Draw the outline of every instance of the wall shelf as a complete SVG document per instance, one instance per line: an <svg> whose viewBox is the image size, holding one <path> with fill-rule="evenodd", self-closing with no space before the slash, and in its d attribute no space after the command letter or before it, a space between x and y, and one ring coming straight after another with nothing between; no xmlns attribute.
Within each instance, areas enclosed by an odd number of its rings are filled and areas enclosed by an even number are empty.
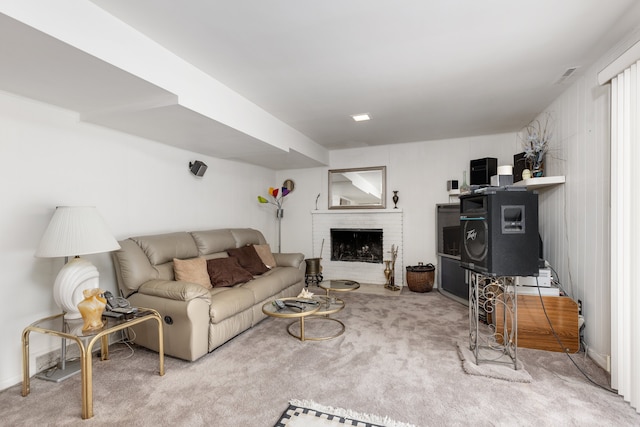
<svg viewBox="0 0 640 427"><path fill-rule="evenodd" d="M563 184L565 183L565 176L550 176L548 177L539 177L524 179L513 184L513 186L520 187L526 187L530 190L534 190L547 187Z"/></svg>

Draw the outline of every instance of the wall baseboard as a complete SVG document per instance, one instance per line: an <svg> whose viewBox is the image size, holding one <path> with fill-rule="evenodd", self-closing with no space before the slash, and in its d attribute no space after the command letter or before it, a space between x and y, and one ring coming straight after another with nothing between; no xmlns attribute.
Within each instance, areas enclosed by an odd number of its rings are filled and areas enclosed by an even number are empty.
<svg viewBox="0 0 640 427"><path fill-rule="evenodd" d="M589 348L587 350L587 355L599 366L610 374L611 373L610 362L610 355L603 355L596 352L593 349Z"/></svg>

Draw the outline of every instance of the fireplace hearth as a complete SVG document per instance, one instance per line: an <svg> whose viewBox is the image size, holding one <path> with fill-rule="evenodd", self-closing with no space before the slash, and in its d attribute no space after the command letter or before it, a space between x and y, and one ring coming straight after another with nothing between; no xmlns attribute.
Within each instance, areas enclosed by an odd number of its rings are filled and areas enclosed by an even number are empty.
<svg viewBox="0 0 640 427"><path fill-rule="evenodd" d="M333 228L330 230L331 240L331 261L356 262L377 263L381 264L383 261L383 229L365 229L343 228L337 229Z"/></svg>

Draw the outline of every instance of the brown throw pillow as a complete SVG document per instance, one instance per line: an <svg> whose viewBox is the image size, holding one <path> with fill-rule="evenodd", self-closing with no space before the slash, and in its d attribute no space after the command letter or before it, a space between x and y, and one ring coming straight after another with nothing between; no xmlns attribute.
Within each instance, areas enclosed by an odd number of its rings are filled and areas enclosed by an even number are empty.
<svg viewBox="0 0 640 427"><path fill-rule="evenodd" d="M184 281L198 284L208 289L212 287L207 270L207 263L205 258L197 258L182 260L174 258L173 263L175 279L178 281Z"/></svg>
<svg viewBox="0 0 640 427"><path fill-rule="evenodd" d="M270 269L276 266L276 262L268 244L264 244L260 245L253 245L258 255L266 267Z"/></svg>
<svg viewBox="0 0 640 427"><path fill-rule="evenodd" d="M237 258L241 266L252 274L257 275L263 274L269 270L262 261L258 255L255 249L251 244L240 248L226 250L230 257Z"/></svg>
<svg viewBox="0 0 640 427"><path fill-rule="evenodd" d="M233 286L240 283L244 283L254 278L252 274L240 266L237 258L230 257L226 258L216 258L207 260L207 269L210 280L214 287L224 287Z"/></svg>

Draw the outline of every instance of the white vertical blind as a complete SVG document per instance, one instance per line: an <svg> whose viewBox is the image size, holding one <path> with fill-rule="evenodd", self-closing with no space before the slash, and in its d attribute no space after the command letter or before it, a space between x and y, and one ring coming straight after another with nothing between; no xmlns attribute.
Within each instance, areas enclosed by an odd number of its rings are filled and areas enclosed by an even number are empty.
<svg viewBox="0 0 640 427"><path fill-rule="evenodd" d="M640 79L638 72L640 60L612 79L611 104L611 258L611 376L612 387L640 413L640 279L640 214L640 182L638 182L638 166L640 162Z"/></svg>

